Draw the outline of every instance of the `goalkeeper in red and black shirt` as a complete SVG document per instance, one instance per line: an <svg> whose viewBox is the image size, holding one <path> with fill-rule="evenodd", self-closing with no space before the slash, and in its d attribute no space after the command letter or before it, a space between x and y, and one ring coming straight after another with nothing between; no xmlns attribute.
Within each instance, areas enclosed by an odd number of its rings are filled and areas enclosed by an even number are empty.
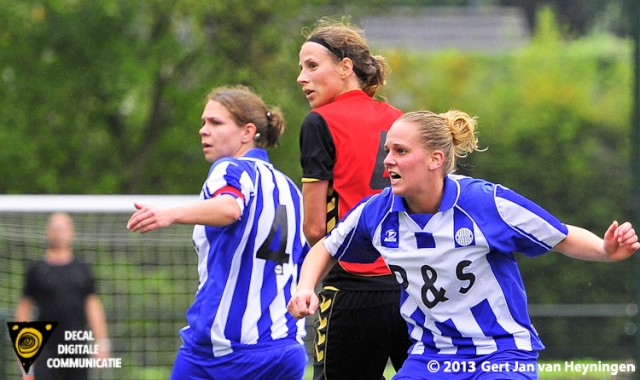
<svg viewBox="0 0 640 380"><path fill-rule="evenodd" d="M371 55L363 32L347 22L336 22L323 19L308 36L300 51L300 74L297 79L313 109L303 121L300 138L301 162L303 174L302 185L304 208L304 231L309 243L313 245L330 231L344 215L363 199L380 191L390 183L383 166L385 133L402 112L386 103L372 99L375 93L384 83L387 67L383 57ZM400 288L385 263L381 259L373 264L356 264L341 262L332 269L323 282L314 345L314 379L381 379L388 360L398 370L406 358L410 343L407 327L399 312Z"/></svg>

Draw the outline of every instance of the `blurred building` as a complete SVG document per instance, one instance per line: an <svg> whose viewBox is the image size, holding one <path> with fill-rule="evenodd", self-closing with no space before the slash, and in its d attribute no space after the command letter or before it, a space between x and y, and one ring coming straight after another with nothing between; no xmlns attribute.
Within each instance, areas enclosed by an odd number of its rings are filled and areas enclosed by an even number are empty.
<svg viewBox="0 0 640 380"><path fill-rule="evenodd" d="M384 14L364 15L356 20L359 26L364 28L373 48L405 48L414 50L431 51L446 49L456 49L470 51L499 52L523 46L529 40L530 36L525 16L520 8L512 7L425 7L421 8L411 7L393 7Z"/></svg>

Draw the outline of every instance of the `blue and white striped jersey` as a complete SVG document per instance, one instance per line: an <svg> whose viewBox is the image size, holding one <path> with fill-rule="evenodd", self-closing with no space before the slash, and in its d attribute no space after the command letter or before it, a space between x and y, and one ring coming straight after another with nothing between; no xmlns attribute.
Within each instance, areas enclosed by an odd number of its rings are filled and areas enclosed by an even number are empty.
<svg viewBox="0 0 640 380"><path fill-rule="evenodd" d="M192 236L198 256L199 283L194 302L187 312L188 325L180 332L184 344L193 349L219 357L233 352L236 348L284 338L297 339L301 344L305 333L304 321L293 318L287 311L287 304L297 284L300 266L309 249L302 231L302 199L300 191L291 180L272 166L264 149L254 148L241 158L223 158L213 163L201 193L201 199L205 200L222 193L234 194L242 210L241 218L231 225L220 227L196 225Z"/></svg>
<svg viewBox="0 0 640 380"><path fill-rule="evenodd" d="M444 194L439 211L432 215L412 215L407 212L403 199L392 194L390 187L358 205L325 239L325 246L336 259L358 262L371 262L381 255L402 286L401 313L408 323L409 332L414 342L411 354L483 355L498 351L514 349L533 351L544 348L529 319L525 291L513 252L520 252L530 256L542 255L565 238L568 231L565 225L533 202L502 186L473 178L449 175L445 180Z"/></svg>

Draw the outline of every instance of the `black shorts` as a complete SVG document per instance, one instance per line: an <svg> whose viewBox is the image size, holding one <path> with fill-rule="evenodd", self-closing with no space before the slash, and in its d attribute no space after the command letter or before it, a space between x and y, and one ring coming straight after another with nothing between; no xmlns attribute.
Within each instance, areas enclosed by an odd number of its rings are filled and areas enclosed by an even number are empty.
<svg viewBox="0 0 640 380"><path fill-rule="evenodd" d="M406 358L411 342L408 335L408 328L399 311L400 291L376 290L368 291L340 290L332 286L325 286L319 294L320 302L317 318L315 322L316 332L314 343L314 380L359 380L376 380L383 379L383 373L390 358L395 370L399 369Z"/></svg>

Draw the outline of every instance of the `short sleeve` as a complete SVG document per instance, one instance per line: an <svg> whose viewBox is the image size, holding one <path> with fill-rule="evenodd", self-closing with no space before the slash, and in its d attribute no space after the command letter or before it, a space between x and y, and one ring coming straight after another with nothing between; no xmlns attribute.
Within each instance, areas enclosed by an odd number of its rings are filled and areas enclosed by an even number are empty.
<svg viewBox="0 0 640 380"><path fill-rule="evenodd" d="M36 282L38 277L37 272L37 262L31 262L28 267L24 278L23 291L23 296L31 298L35 298L37 294L37 284Z"/></svg>
<svg viewBox="0 0 640 380"><path fill-rule="evenodd" d="M333 168L335 163L336 151L334 142L327 123L321 115L315 112L310 112L305 118L301 126L300 139L300 161L302 169L303 180L333 180Z"/></svg>
<svg viewBox="0 0 640 380"><path fill-rule="evenodd" d="M511 249L525 254L529 256L536 256L549 251L566 237L568 230L565 224L540 206L521 195L500 185L495 186L495 202L496 208L502 220L512 229L513 239L503 239L515 245Z"/></svg>
<svg viewBox="0 0 640 380"><path fill-rule="evenodd" d="M231 159L223 159L213 164L203 188L202 193L203 199L209 199L221 194L228 194L234 196L242 211L249 201L253 188L253 182L250 175L246 171L241 164Z"/></svg>
<svg viewBox="0 0 640 380"><path fill-rule="evenodd" d="M381 256L372 243L372 234L371 227L366 223L368 218L364 217L366 202L362 202L348 213L344 218L326 237L324 243L325 247L334 258L342 261L354 263L373 263Z"/></svg>

